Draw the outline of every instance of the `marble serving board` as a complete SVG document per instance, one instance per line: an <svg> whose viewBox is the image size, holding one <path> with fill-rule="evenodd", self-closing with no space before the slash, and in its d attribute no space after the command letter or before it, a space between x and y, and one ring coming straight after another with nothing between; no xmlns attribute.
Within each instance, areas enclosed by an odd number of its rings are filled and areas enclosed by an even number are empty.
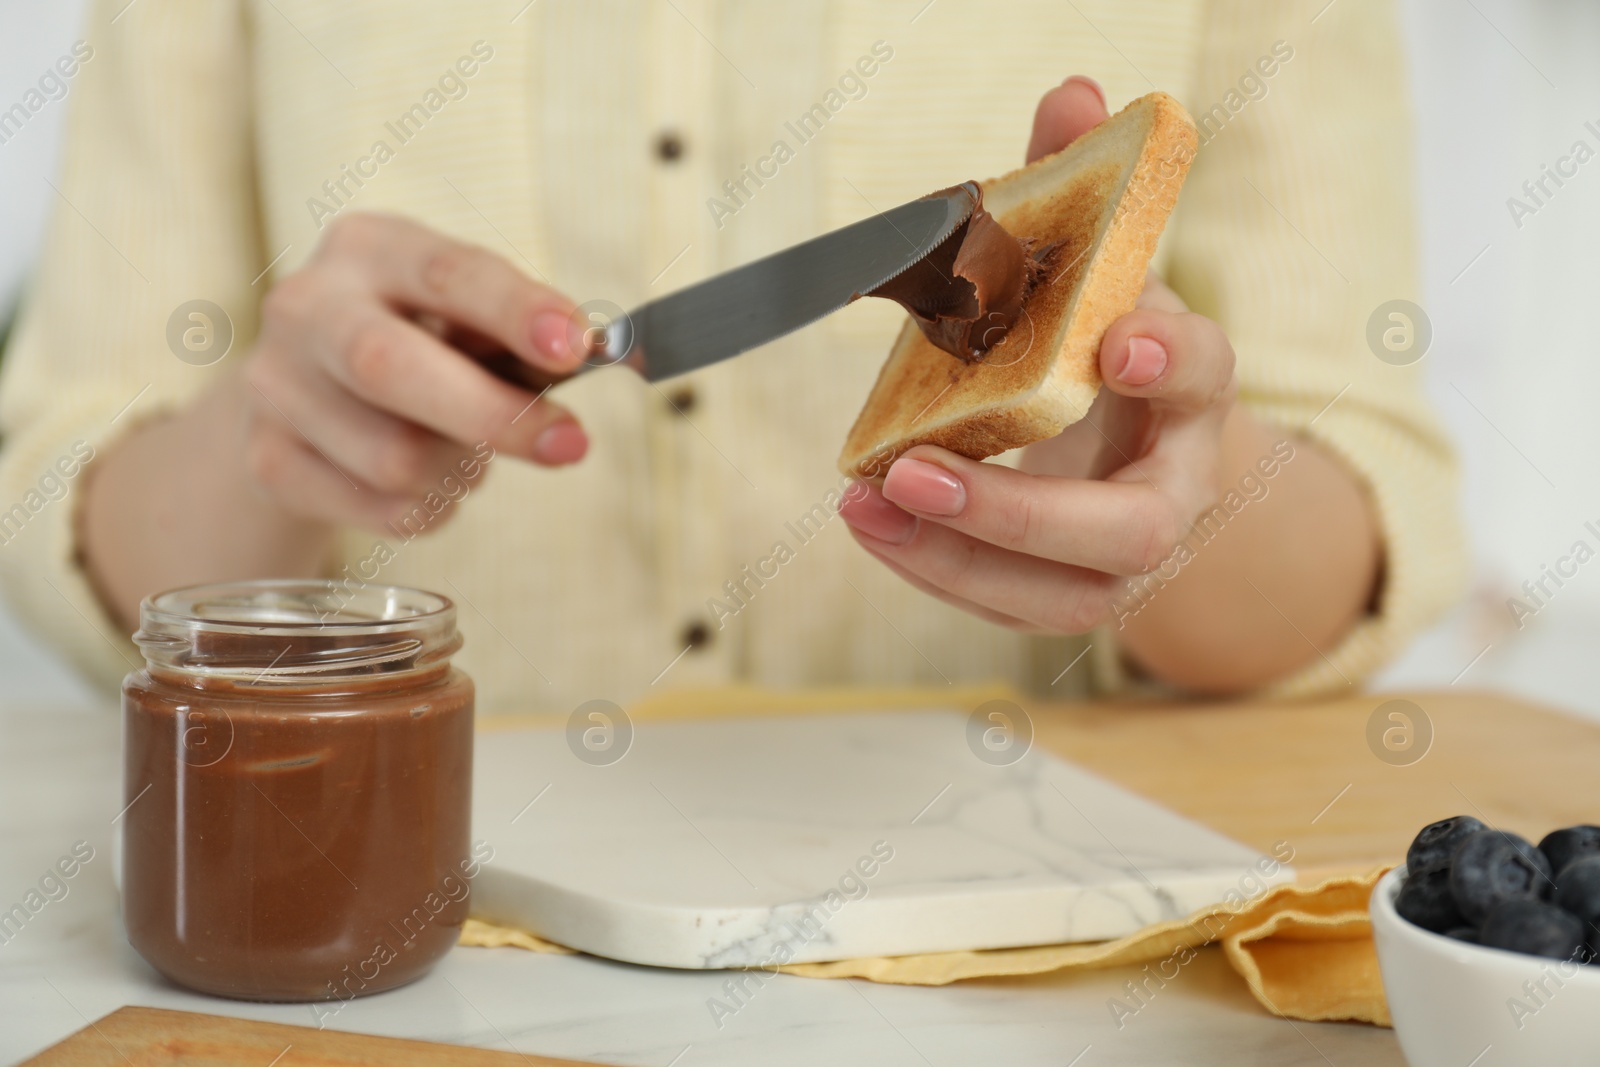
<svg viewBox="0 0 1600 1067"><path fill-rule="evenodd" d="M1293 876L1291 870L1034 746L1012 764L996 765L963 711L931 710L819 714L639 723L628 740L599 718L557 729L493 729L480 732L476 752L473 839L494 849L473 887L473 914L522 926L556 942L607 958L666 967L705 969L1110 939Z"/></svg>

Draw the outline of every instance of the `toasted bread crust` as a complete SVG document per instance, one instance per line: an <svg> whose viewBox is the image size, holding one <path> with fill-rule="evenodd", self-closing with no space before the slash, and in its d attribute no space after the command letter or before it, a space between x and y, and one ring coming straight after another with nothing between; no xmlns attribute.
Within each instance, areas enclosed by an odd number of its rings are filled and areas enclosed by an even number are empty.
<svg viewBox="0 0 1600 1067"><path fill-rule="evenodd" d="M1152 93L1135 101L1065 149L982 185L986 202L1003 225L1016 236L1063 242L1062 255L1076 260L1050 263L1052 276L1030 296L1008 340L1027 345L1022 355L1003 363L966 363L932 346L908 319L845 443L839 469L869 479L881 478L895 458L919 444L932 443L977 460L1054 436L1086 414L1099 389L1098 346L1111 322L1134 308L1150 260L1198 145L1195 127L1183 107L1166 94Z"/></svg>

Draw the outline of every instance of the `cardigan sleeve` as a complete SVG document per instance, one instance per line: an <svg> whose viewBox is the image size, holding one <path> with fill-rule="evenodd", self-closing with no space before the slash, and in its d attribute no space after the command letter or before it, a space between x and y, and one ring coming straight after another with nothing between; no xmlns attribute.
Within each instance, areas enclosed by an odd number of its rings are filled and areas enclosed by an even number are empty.
<svg viewBox="0 0 1600 1067"><path fill-rule="evenodd" d="M1382 585L1372 610L1335 648L1323 648L1304 670L1273 687L1281 695L1327 691L1358 682L1381 666L1452 602L1464 583L1466 554L1458 511L1458 472L1452 449L1423 396L1422 319L1391 301L1421 302L1413 234L1412 130L1398 18L1391 0L1342 0L1318 13L1305 5L1213 0L1206 15L1192 109L1202 141L1170 233L1168 279L1194 310L1219 321L1235 347L1241 399L1259 418L1321 446L1347 465L1366 487L1381 526L1384 555ZM1381 338L1404 347L1410 322L1410 351L1389 351Z"/></svg>

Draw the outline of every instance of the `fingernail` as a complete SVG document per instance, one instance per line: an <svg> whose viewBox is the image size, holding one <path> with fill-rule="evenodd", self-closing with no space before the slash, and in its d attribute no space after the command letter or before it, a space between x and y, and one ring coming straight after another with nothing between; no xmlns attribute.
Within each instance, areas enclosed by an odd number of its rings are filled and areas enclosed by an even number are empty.
<svg viewBox="0 0 1600 1067"><path fill-rule="evenodd" d="M948 470L937 465L909 458L903 458L894 463L885 479L883 493L887 499L910 510L946 517L958 515L966 505L966 494L964 484Z"/></svg>
<svg viewBox="0 0 1600 1067"><path fill-rule="evenodd" d="M555 311L545 311L534 317L530 330L531 339L536 350L561 367L577 362L579 355L573 351L569 339L569 314Z"/></svg>
<svg viewBox="0 0 1600 1067"><path fill-rule="evenodd" d="M1147 337L1133 336L1128 343L1126 356L1116 376L1123 383L1136 386L1147 385L1159 377L1167 367L1168 357L1166 349L1157 341Z"/></svg>
<svg viewBox="0 0 1600 1067"><path fill-rule="evenodd" d="M1106 107L1106 95L1103 88L1095 79L1082 75L1074 75L1066 79L1063 84L1077 82L1085 85L1093 90L1098 97L1102 106Z"/></svg>
<svg viewBox="0 0 1600 1067"><path fill-rule="evenodd" d="M552 465L570 464L581 459L587 451L588 437L579 425L570 421L561 421L545 429L536 439L534 445L535 456L542 462Z"/></svg>
<svg viewBox="0 0 1600 1067"><path fill-rule="evenodd" d="M856 483L845 495L845 501L840 510L841 517L853 528L876 539L895 545L904 545L914 536L919 520L888 501L878 488L867 483Z"/></svg>

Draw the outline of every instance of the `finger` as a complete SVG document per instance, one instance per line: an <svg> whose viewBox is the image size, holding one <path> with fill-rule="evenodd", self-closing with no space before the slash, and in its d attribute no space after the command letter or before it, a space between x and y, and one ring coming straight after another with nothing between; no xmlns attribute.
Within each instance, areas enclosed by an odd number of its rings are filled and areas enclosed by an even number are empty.
<svg viewBox="0 0 1600 1067"><path fill-rule="evenodd" d="M1139 309L1121 317L1107 330L1100 347L1100 369L1106 385L1121 395L1151 399L1181 410L1198 411L1228 403L1234 394L1235 353L1221 328L1208 318L1191 312L1174 313Z"/></svg>
<svg viewBox="0 0 1600 1067"><path fill-rule="evenodd" d="M1083 75L1074 75L1044 95L1036 110L1026 161L1030 162L1060 150L1108 116L1104 91L1096 81Z"/></svg>
<svg viewBox="0 0 1600 1067"><path fill-rule="evenodd" d="M933 522L919 522L908 540L901 544L879 540L872 547L873 553L951 595L1052 632L1082 633L1103 621L1110 609L1114 579L1110 575L1002 549Z"/></svg>
<svg viewBox="0 0 1600 1067"><path fill-rule="evenodd" d="M318 354L321 362L339 384L360 399L464 445L487 440L495 449L552 466L578 461L587 449L587 439L573 417L562 407L493 376L479 364L386 309L370 308L347 315L349 323L318 335L331 350Z"/></svg>
<svg viewBox="0 0 1600 1067"><path fill-rule="evenodd" d="M851 534L861 546L900 578L923 593L993 624L1024 632L1035 633L1045 633L1042 628L959 597L935 586L904 568L879 550L879 542L868 534L852 529Z"/></svg>
<svg viewBox="0 0 1600 1067"><path fill-rule="evenodd" d="M933 446L918 446L895 462L881 487L884 498L908 512L1000 548L1030 556L1121 575L1139 575L1162 563L1180 538L1182 521L1174 502L1147 482L1082 480L1034 475L999 465L977 462Z"/></svg>
<svg viewBox="0 0 1600 1067"><path fill-rule="evenodd" d="M359 401L330 378L320 373L309 377L274 372L272 361L256 360L247 374L259 402L307 438L308 442L360 482L380 492L412 496L434 489L469 451L467 447Z"/></svg>
<svg viewBox="0 0 1600 1067"><path fill-rule="evenodd" d="M360 484L296 432L271 418L263 418L253 426L246 449L246 466L255 480L283 509L309 520L380 530L386 523L408 512L411 503L403 497L384 495Z"/></svg>
<svg viewBox="0 0 1600 1067"><path fill-rule="evenodd" d="M1107 476L1109 482L1151 487L1172 504L1173 512L1187 522L1216 500L1219 494L1220 446L1220 428L1227 416L1225 409L1215 409L1197 414L1176 414L1164 419L1149 448Z"/></svg>
<svg viewBox="0 0 1600 1067"><path fill-rule="evenodd" d="M336 249L365 263L377 291L388 300L436 316L494 339L520 358L549 371L565 373L575 370L581 361L572 324L573 302L553 289L532 280L501 257L485 249L456 240L400 217L351 215L328 240Z"/></svg>

